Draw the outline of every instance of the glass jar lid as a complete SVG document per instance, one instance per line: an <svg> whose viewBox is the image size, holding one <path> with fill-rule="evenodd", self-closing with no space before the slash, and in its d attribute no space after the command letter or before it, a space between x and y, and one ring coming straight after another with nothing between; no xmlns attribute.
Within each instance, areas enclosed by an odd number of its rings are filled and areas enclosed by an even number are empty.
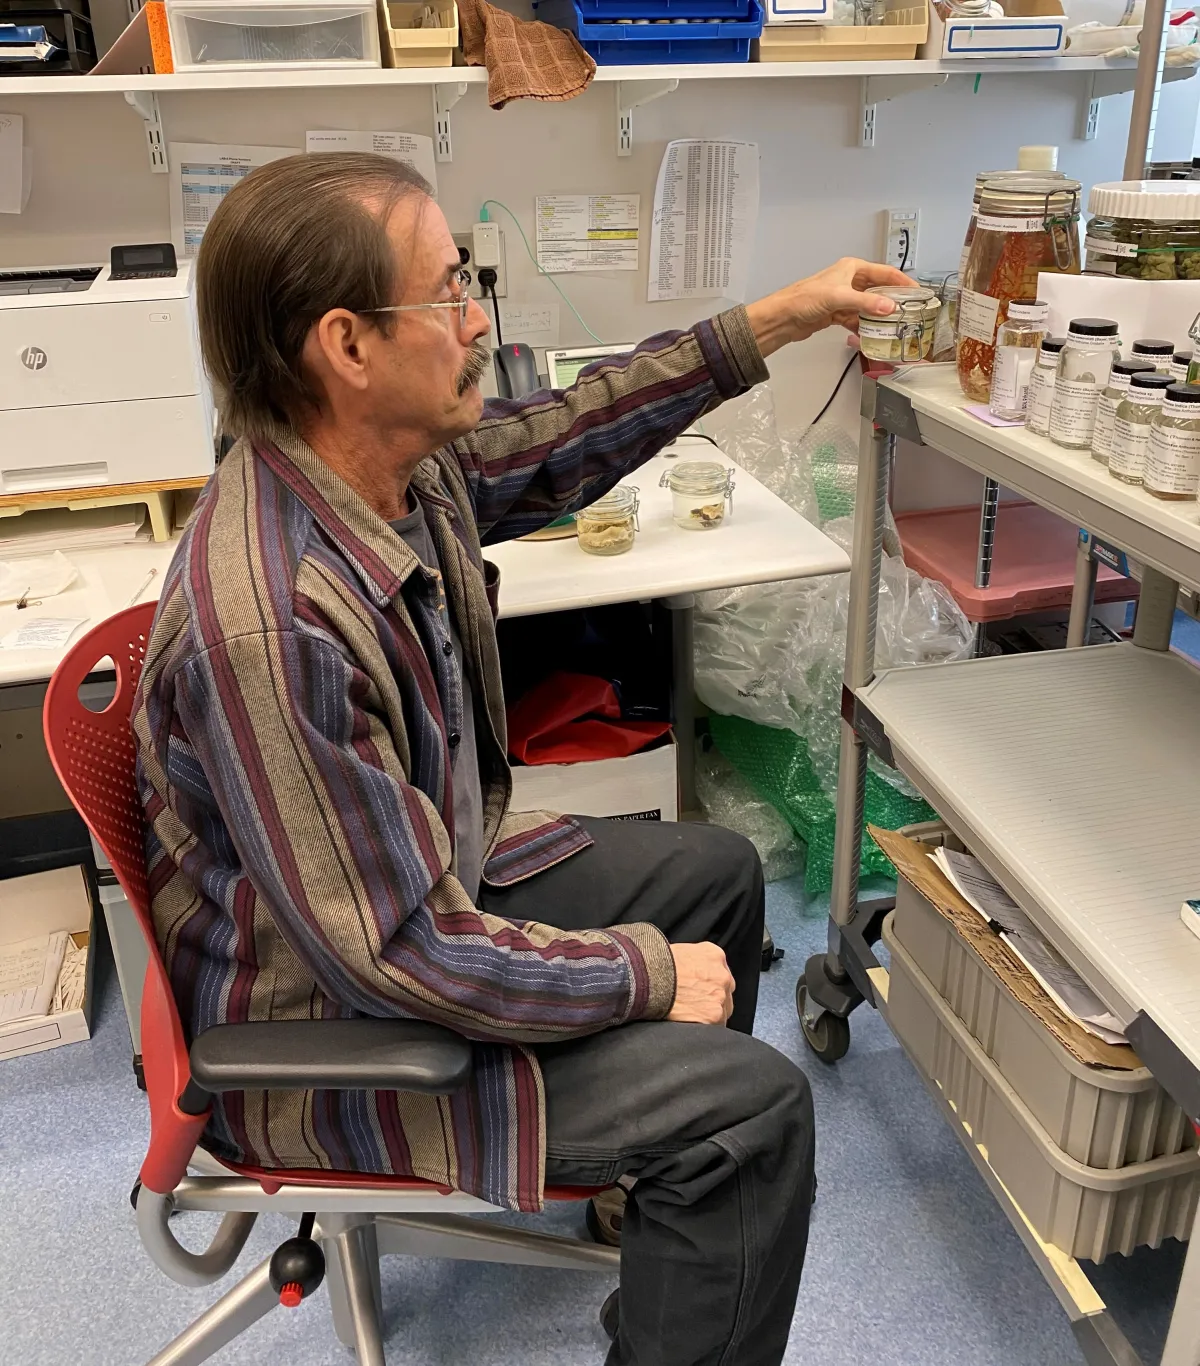
<svg viewBox="0 0 1200 1366"><path fill-rule="evenodd" d="M1079 318L1070 320L1068 339L1072 341L1109 340L1119 337L1119 324L1113 320L1098 318Z"/></svg>
<svg viewBox="0 0 1200 1366"><path fill-rule="evenodd" d="M886 322L891 318L895 318L901 309L919 304L923 313L927 305L937 304L940 309L940 301L934 290L921 286L876 286L866 292L891 299L897 303L899 307L893 314L882 316L872 313L860 313L860 317L877 322Z"/></svg>
<svg viewBox="0 0 1200 1366"><path fill-rule="evenodd" d="M601 520L605 519L620 520L634 516L638 507L638 490L635 485L619 484L593 503L575 514L577 519Z"/></svg>
<svg viewBox="0 0 1200 1366"><path fill-rule="evenodd" d="M981 218L991 215L1018 217L1034 217L1040 213L1043 218L1058 218L1071 217L1078 214L1081 189L1081 182L1064 177L1056 178L1044 172L1030 177L1007 175L999 177L986 183L981 194L979 210Z"/></svg>
<svg viewBox="0 0 1200 1366"><path fill-rule="evenodd" d="M1176 383L1171 376L1161 374L1153 370L1135 372L1130 381L1130 390L1154 390L1165 391Z"/></svg>
<svg viewBox="0 0 1200 1366"><path fill-rule="evenodd" d="M659 483L675 492L686 494L707 494L720 493L724 495L731 493L733 487L732 468L712 461L687 461L671 467L663 475Z"/></svg>
<svg viewBox="0 0 1200 1366"><path fill-rule="evenodd" d="M1140 339L1133 342L1131 354L1136 355L1158 356L1169 357L1174 355L1174 342L1158 339Z"/></svg>
<svg viewBox="0 0 1200 1366"><path fill-rule="evenodd" d="M986 184L991 181L1012 179L1018 181L1056 180L1063 181L1067 180L1065 173L1056 170L1020 169L1014 170L1003 170L979 172L976 177L973 198L974 205L978 208L983 190Z"/></svg>
<svg viewBox="0 0 1200 1366"><path fill-rule="evenodd" d="M1118 360L1113 363L1111 370L1112 376L1120 376L1129 377L1143 372L1152 374L1157 373L1152 362L1136 360Z"/></svg>
<svg viewBox="0 0 1200 1366"><path fill-rule="evenodd" d="M1173 402L1200 405L1200 385L1171 383L1166 390L1166 397ZM1199 409L1196 416L1200 416Z"/></svg>
<svg viewBox="0 0 1200 1366"><path fill-rule="evenodd" d="M1190 364L1194 354L1191 349L1176 349L1172 355L1172 360L1173 364L1182 366Z"/></svg>

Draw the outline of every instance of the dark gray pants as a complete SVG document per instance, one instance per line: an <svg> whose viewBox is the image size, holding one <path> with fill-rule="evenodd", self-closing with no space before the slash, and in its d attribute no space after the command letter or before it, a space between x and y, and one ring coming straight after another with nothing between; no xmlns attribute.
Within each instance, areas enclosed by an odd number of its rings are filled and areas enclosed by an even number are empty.
<svg viewBox="0 0 1200 1366"><path fill-rule="evenodd" d="M784 1055L751 1037L760 966L764 901L761 868L750 842L714 826L586 820L595 846L526 882L502 891L484 888L483 909L512 919L531 919L569 929L600 928L625 922L650 921L675 942L711 940L724 948L737 984L731 1028L644 1021L579 1040L539 1048L547 1102L547 1180L557 1184L606 1185L623 1175L637 1177L622 1228L620 1330L606 1366L778 1366L786 1346L806 1248L813 1179L813 1114L807 1079Z"/></svg>

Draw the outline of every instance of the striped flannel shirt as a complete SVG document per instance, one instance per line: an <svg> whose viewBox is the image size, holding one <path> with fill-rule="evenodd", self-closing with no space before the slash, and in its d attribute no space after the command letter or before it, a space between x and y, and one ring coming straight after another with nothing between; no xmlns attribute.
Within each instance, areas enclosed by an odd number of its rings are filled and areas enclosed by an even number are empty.
<svg viewBox="0 0 1200 1366"><path fill-rule="evenodd" d="M543 1085L533 1046L666 1015L674 999L674 963L664 936L648 924L575 934L480 912L455 878L451 752L463 695L438 602L446 594L474 692L485 827L485 882L505 886L571 856L590 841L570 818L510 813L504 703L494 623L495 575L480 546L526 533L599 496L709 408L767 376L744 309L739 308L588 367L571 389L488 404L477 429L418 465L410 485L429 522L442 573L428 571L399 536L293 433L233 448L203 492L164 582L134 714L154 924L188 1037L223 1021L369 1016L415 1018L447 1025L475 1043L472 1079L450 1097L378 1092L243 1092L216 1097L204 1142L221 1158L254 1166L414 1174L519 1210L541 1207L545 1150Z"/></svg>

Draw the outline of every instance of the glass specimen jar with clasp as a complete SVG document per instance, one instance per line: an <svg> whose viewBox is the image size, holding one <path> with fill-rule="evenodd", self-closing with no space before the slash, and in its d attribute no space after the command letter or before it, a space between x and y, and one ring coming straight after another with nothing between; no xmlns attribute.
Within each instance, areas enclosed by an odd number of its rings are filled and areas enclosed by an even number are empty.
<svg viewBox="0 0 1200 1366"><path fill-rule="evenodd" d="M724 520L727 504L731 515L734 484L733 468L709 461L687 461L668 469L660 478L660 486L669 489L672 495L672 516L677 526L689 530L709 530L718 528Z"/></svg>
<svg viewBox="0 0 1200 1366"><path fill-rule="evenodd" d="M588 507L575 514L578 542L581 549L593 555L610 556L621 554L632 549L638 524L639 491L636 486L620 484Z"/></svg>

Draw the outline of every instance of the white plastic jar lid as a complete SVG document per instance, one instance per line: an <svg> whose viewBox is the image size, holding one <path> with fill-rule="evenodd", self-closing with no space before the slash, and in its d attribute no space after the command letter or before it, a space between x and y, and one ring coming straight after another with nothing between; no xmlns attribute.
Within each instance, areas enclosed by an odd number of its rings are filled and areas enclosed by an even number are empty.
<svg viewBox="0 0 1200 1366"><path fill-rule="evenodd" d="M1102 217L1154 221L1183 221L1200 220L1200 182L1142 181L1111 182L1094 185L1089 193L1088 206L1090 212Z"/></svg>

